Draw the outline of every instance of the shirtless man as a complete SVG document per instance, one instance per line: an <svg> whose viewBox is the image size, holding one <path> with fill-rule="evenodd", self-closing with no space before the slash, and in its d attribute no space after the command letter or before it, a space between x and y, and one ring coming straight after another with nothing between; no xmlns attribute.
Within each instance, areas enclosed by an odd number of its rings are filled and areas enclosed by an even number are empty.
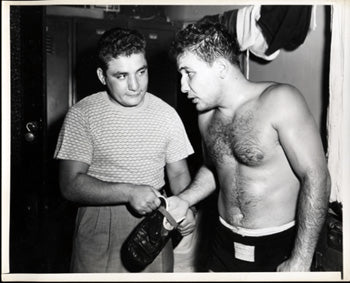
<svg viewBox="0 0 350 283"><path fill-rule="evenodd" d="M218 210L219 218L216 225L209 270L214 272L285 271L309 271L320 231L324 223L328 205L330 189L330 178L320 137L317 126L301 93L293 86L271 82L251 82L244 77L239 67L236 42L222 25L209 23L196 23L179 32L172 48L181 76L181 89L196 106L199 114L198 119L204 150L204 163L190 185L182 193L168 200L173 214L184 214L187 209L210 195L218 188Z"/></svg>

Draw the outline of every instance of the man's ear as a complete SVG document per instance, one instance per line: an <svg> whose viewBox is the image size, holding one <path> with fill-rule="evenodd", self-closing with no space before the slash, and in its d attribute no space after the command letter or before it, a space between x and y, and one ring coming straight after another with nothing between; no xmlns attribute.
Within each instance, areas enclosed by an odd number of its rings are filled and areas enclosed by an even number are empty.
<svg viewBox="0 0 350 283"><path fill-rule="evenodd" d="M106 85L106 82L104 72L99 66L96 71L97 71L97 74L98 78L103 85Z"/></svg>
<svg viewBox="0 0 350 283"><path fill-rule="evenodd" d="M225 78L229 68L228 67L228 62L222 58L217 58L213 63L218 74L220 78Z"/></svg>

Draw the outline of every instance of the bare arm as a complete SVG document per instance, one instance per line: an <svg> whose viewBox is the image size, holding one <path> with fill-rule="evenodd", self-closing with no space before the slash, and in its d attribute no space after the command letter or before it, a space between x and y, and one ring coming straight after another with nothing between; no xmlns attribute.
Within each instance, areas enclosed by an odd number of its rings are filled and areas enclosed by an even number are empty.
<svg viewBox="0 0 350 283"><path fill-rule="evenodd" d="M206 165L202 165L194 178L193 182L191 184L188 188L178 195L179 197L187 202L189 206L193 206L210 195L210 194L214 192L216 188L215 178L213 173Z"/></svg>
<svg viewBox="0 0 350 283"><path fill-rule="evenodd" d="M167 174L172 192L175 196L182 192L189 184L191 180L191 177L189 172L187 163L186 159L184 159L179 161L167 164L166 167ZM195 217L192 210L188 210L185 215L185 219L182 221L178 227L178 229L183 236L185 236L193 232L195 228ZM171 204L169 204L169 210L175 219L181 219L184 215L178 215L172 208Z"/></svg>
<svg viewBox="0 0 350 283"><path fill-rule="evenodd" d="M321 229L324 223L328 207L330 188L330 178L320 137L317 126L302 96L294 89L283 89L284 93L280 93L283 100L277 109L282 109L275 125L280 141L294 172L299 178L301 185L297 207L297 234L294 247L290 258L278 267L277 271L309 271Z"/></svg>
<svg viewBox="0 0 350 283"><path fill-rule="evenodd" d="M200 168L194 178L192 182L183 190L176 196L169 198L169 205L173 213L177 215L182 216L186 215L191 207L192 207L215 191L216 187L216 183L215 179L214 174L210 166L210 162L208 161L204 143L202 140L202 145L204 164ZM204 134L207 122L205 116L200 115L199 120L199 126L202 135Z"/></svg>
<svg viewBox="0 0 350 283"><path fill-rule="evenodd" d="M181 199L186 201L190 207L196 204L207 197L216 190L216 182L215 177L213 171L214 169L212 165L210 160L208 159L208 155L206 150L206 146L203 140L202 141L203 164L195 175L194 179L187 189L182 192L179 196ZM206 122L203 118L199 118L199 126L203 136Z"/></svg>
<svg viewBox="0 0 350 283"><path fill-rule="evenodd" d="M170 208L169 212L175 215L179 218L187 214L189 207L193 206L214 192L216 187L215 180L214 176L211 170L210 170L203 164L197 173L192 182L186 189L176 196L173 196L168 199Z"/></svg>
<svg viewBox="0 0 350 283"><path fill-rule="evenodd" d="M187 162L186 158L176 162L166 164L166 170L171 190L173 194L173 195L177 195L185 189L189 184L191 180L190 174L188 168Z"/></svg>
<svg viewBox="0 0 350 283"><path fill-rule="evenodd" d="M60 160L60 173L59 177L60 181L60 186L62 194L65 198L71 201L89 205L116 205L129 203L138 213L143 214L143 212L150 212L155 209L160 205L156 190L149 186L137 185L126 183L117 183L105 182L97 179L86 174L88 170L89 165L85 163L71 160Z"/></svg>
<svg viewBox="0 0 350 283"><path fill-rule="evenodd" d="M192 207L208 196L215 191L216 187L216 182L212 168L210 162L207 157L206 147L202 139L203 164L200 168L189 186L179 194L169 199L169 202L174 211L180 215L186 215L188 208ZM204 135L207 123L207 115L200 115L198 119L199 127L202 136Z"/></svg>

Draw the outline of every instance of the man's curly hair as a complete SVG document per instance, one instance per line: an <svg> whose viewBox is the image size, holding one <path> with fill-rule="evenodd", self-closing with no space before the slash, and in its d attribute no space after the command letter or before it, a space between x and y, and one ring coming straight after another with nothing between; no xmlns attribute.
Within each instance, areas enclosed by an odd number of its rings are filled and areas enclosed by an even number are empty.
<svg viewBox="0 0 350 283"><path fill-rule="evenodd" d="M174 41L173 41L170 53L175 59L177 58L187 51L193 52L201 59L209 64L212 64L214 60L220 57L224 57L233 64L239 65L239 49L236 40L227 30L222 24L207 21L203 22L199 22L189 25L184 29L178 32Z"/></svg>
<svg viewBox="0 0 350 283"><path fill-rule="evenodd" d="M138 31L120 28L115 28L105 32L101 37L98 43L97 50L98 66L102 68L104 72L108 69L108 63L112 58L116 58L119 56L129 56L133 54L141 53L145 54L146 42L143 36Z"/></svg>

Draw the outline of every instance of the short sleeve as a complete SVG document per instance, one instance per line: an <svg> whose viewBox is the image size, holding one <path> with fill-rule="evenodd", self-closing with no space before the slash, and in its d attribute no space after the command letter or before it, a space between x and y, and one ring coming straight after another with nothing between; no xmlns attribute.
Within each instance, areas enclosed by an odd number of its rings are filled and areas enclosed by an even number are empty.
<svg viewBox="0 0 350 283"><path fill-rule="evenodd" d="M193 147L192 146L187 135L186 131L181 119L178 115L174 109L173 116L169 123L169 137L166 155L166 163L172 163L183 159L194 153Z"/></svg>
<svg viewBox="0 0 350 283"><path fill-rule="evenodd" d="M54 156L54 158L58 159L62 159L79 161L91 164L92 157L93 153L92 140L89 127L88 120L81 111L73 106L67 113L61 129L59 135Z"/></svg>

